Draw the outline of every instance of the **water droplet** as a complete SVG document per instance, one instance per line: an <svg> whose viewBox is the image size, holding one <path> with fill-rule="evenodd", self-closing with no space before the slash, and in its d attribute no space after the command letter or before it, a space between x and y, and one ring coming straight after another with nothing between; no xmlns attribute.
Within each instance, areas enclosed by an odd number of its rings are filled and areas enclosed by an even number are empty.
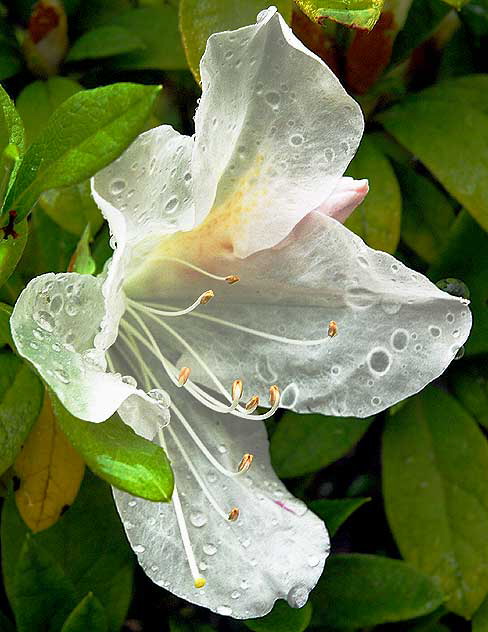
<svg viewBox="0 0 488 632"><path fill-rule="evenodd" d="M217 547L214 545L210 543L205 545L204 544L203 549L204 553L209 556L213 556L217 551Z"/></svg>
<svg viewBox="0 0 488 632"><path fill-rule="evenodd" d="M226 445L222 444L220 445L219 445L217 449L220 454L225 454L227 451Z"/></svg>
<svg viewBox="0 0 488 632"><path fill-rule="evenodd" d="M126 384L133 387L137 387L137 383L136 379L133 376L127 375L123 376L122 375L121 381Z"/></svg>
<svg viewBox="0 0 488 632"><path fill-rule="evenodd" d="M241 593L239 591L235 590L231 593L231 598L234 599L238 599L240 597Z"/></svg>
<svg viewBox="0 0 488 632"><path fill-rule="evenodd" d="M371 403L373 406L377 406L381 404L381 399L378 397L376 396L371 399Z"/></svg>
<svg viewBox="0 0 488 632"><path fill-rule="evenodd" d="M34 343L33 341L29 343L29 346L33 349L35 350L39 348L39 346L35 341Z"/></svg>
<svg viewBox="0 0 488 632"><path fill-rule="evenodd" d="M291 383L286 386L282 392L281 405L286 408L292 408L296 403L298 399L299 393L298 387L295 383Z"/></svg>
<svg viewBox="0 0 488 632"><path fill-rule="evenodd" d="M375 373L380 375L384 374L389 370L391 363L391 357L386 349L378 348L374 348L370 353L368 357L368 364L370 369Z"/></svg>
<svg viewBox="0 0 488 632"><path fill-rule="evenodd" d="M42 331L38 329L34 329L33 332L32 332L35 338L41 341L44 340L45 336L45 335Z"/></svg>
<svg viewBox="0 0 488 632"><path fill-rule="evenodd" d="M112 195L117 195L121 193L126 187L126 183L124 179L117 178L112 181L110 185L110 191Z"/></svg>
<svg viewBox="0 0 488 632"><path fill-rule="evenodd" d="M331 163L334 160L335 156L335 151L331 148L326 148L324 151L324 156L327 163Z"/></svg>
<svg viewBox="0 0 488 632"><path fill-rule="evenodd" d="M171 402L169 395L163 389L159 389L155 388L157 389L152 389L147 393L150 398L154 400L157 404L163 408L167 408L170 406Z"/></svg>
<svg viewBox="0 0 488 632"><path fill-rule="evenodd" d="M369 263L365 257L359 256L358 257L358 262L364 267L369 267Z"/></svg>
<svg viewBox="0 0 488 632"><path fill-rule="evenodd" d="M187 183L188 182L192 179L192 174L189 172L188 172L184 174L184 179Z"/></svg>
<svg viewBox="0 0 488 632"><path fill-rule="evenodd" d="M365 288L355 287L346 290L346 301L353 307L364 309L368 308L376 302L376 298L375 294L371 291Z"/></svg>
<svg viewBox="0 0 488 632"><path fill-rule="evenodd" d="M63 297L59 294L57 294L53 296L53 297L50 304L50 311L53 313L57 313L62 309L63 305Z"/></svg>
<svg viewBox="0 0 488 632"><path fill-rule="evenodd" d="M441 335L441 330L439 327L435 326L430 326L429 329L429 331L432 337L437 338Z"/></svg>
<svg viewBox="0 0 488 632"><path fill-rule="evenodd" d="M243 590L247 590L249 588L249 584L248 580L244 579L242 579L240 583L240 585Z"/></svg>
<svg viewBox="0 0 488 632"><path fill-rule="evenodd" d="M320 557L315 555L311 555L313 556L309 556L307 561L308 561L309 566L313 568L317 566L320 562Z"/></svg>
<svg viewBox="0 0 488 632"><path fill-rule="evenodd" d="M291 608L301 608L307 603L308 597L309 592L306 587L302 584L297 585L292 587L287 595L287 601Z"/></svg>
<svg viewBox="0 0 488 632"><path fill-rule="evenodd" d="M136 502L135 500L132 500L128 502L128 506L132 508L133 507L135 507L137 503Z"/></svg>
<svg viewBox="0 0 488 632"><path fill-rule="evenodd" d="M225 59L227 59L227 60L232 58L233 56L233 52L232 50L228 50L225 54Z"/></svg>
<svg viewBox="0 0 488 632"><path fill-rule="evenodd" d="M392 300L384 297L381 301L381 307L385 313L391 315L395 314L399 312L402 306L400 302Z"/></svg>
<svg viewBox="0 0 488 632"><path fill-rule="evenodd" d="M281 98L278 92L271 91L265 94L265 99L268 104L274 108L272 109L277 109Z"/></svg>
<svg viewBox="0 0 488 632"><path fill-rule="evenodd" d="M217 607L217 613L224 616L230 616L232 613L232 608L226 605L222 605Z"/></svg>
<svg viewBox="0 0 488 632"><path fill-rule="evenodd" d="M65 305L65 311L67 315L73 317L77 315L79 310L78 311L78 307L74 302L70 302Z"/></svg>
<svg viewBox="0 0 488 632"><path fill-rule="evenodd" d="M42 310L34 313L33 317L41 329L45 331L50 333L54 331L55 321L53 317L48 312Z"/></svg>
<svg viewBox="0 0 488 632"><path fill-rule="evenodd" d="M141 554L145 552L145 546L144 546L140 544L134 546L133 549L136 554Z"/></svg>
<svg viewBox="0 0 488 632"><path fill-rule="evenodd" d="M177 197L176 196L172 196L167 202L165 206L165 212L169 214L173 213L176 209L178 205L179 201Z"/></svg>
<svg viewBox="0 0 488 632"><path fill-rule="evenodd" d="M460 333L460 330L458 329L456 329L452 331L452 336L456 338L459 337Z"/></svg>
<svg viewBox="0 0 488 632"><path fill-rule="evenodd" d="M339 375L340 371L341 370L339 366L335 365L336 366L332 366L331 371L331 373L335 375Z"/></svg>
<svg viewBox="0 0 488 632"><path fill-rule="evenodd" d="M341 149L345 155L348 155L350 151L350 146L349 142L345 141L342 141L340 144Z"/></svg>
<svg viewBox="0 0 488 632"><path fill-rule="evenodd" d="M211 483L215 483L217 479L217 475L213 472L210 472L207 476L207 480Z"/></svg>
<svg viewBox="0 0 488 632"><path fill-rule="evenodd" d="M395 351L403 351L407 347L409 339L409 333L404 329L398 329L393 332L391 339L391 345Z"/></svg>
<svg viewBox="0 0 488 632"><path fill-rule="evenodd" d="M454 360L458 360L462 358L464 356L465 352L465 348L464 346L458 347L454 346L452 349L452 351L454 355Z"/></svg>
<svg viewBox="0 0 488 632"><path fill-rule="evenodd" d="M56 378L60 381L65 384L69 384L70 380L67 374L63 369L60 368L53 371Z"/></svg>
<svg viewBox="0 0 488 632"><path fill-rule="evenodd" d="M454 315L451 313L447 313L446 316L446 320L449 324L450 323L454 322Z"/></svg>
<svg viewBox="0 0 488 632"><path fill-rule="evenodd" d="M207 564L204 562L200 562L199 565L198 564L200 570L203 571L207 570Z"/></svg>
<svg viewBox="0 0 488 632"><path fill-rule="evenodd" d="M159 569L160 568L156 565L152 565L151 567L151 571L153 572L157 572Z"/></svg>
<svg viewBox="0 0 488 632"><path fill-rule="evenodd" d="M197 511L199 512L195 512L190 515L190 521L193 526L199 528L204 526L207 522L207 518L204 513Z"/></svg>
<svg viewBox="0 0 488 632"><path fill-rule="evenodd" d="M419 352L420 351L421 351L423 347L422 346L421 344L417 344L416 346L415 344L415 351Z"/></svg>
<svg viewBox="0 0 488 632"><path fill-rule="evenodd" d="M303 143L304 139L304 138L302 134L294 134L290 137L289 141L292 146L299 146Z"/></svg>

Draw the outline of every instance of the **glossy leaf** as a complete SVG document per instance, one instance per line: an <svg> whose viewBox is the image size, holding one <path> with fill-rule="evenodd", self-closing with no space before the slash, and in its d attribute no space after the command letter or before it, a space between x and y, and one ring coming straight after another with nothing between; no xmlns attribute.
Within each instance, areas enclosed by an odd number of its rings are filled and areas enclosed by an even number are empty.
<svg viewBox="0 0 488 632"><path fill-rule="evenodd" d="M383 492L389 525L404 559L427 575L448 596L448 609L469 618L483 601L488 589L488 461L488 443L472 418L455 399L440 390L430 387L421 394L413 398L387 422L383 440Z"/></svg>
<svg viewBox="0 0 488 632"><path fill-rule="evenodd" d="M350 554L333 556L326 564L325 572L312 594L313 614L312 624L316 626L349 629L373 626L385 623L407 620L424 615L435 610L444 600L444 596L430 579L404 562L374 555Z"/></svg>
<svg viewBox="0 0 488 632"><path fill-rule="evenodd" d="M0 352L0 474L12 465L40 411L43 399L43 387L39 379L21 359L9 352Z"/></svg>
<svg viewBox="0 0 488 632"><path fill-rule="evenodd" d="M248 628L254 632L304 632L307 628L310 622L312 615L312 607L310 602L300 608L291 608L285 601L279 600L275 604L271 612L262 618L246 620L245 623Z"/></svg>
<svg viewBox="0 0 488 632"><path fill-rule="evenodd" d="M60 516L73 502L78 492L84 474L84 462L72 446L56 422L50 399L46 392L40 414L15 462L15 472L21 483L15 494L16 504L23 519L33 532L38 532L48 528L58 520Z"/></svg>
<svg viewBox="0 0 488 632"><path fill-rule="evenodd" d="M27 221L23 221L16 225L14 229L16 234L5 238L4 232L0 229L0 287L7 281L18 264L24 251L28 236L28 226Z"/></svg>
<svg viewBox="0 0 488 632"><path fill-rule="evenodd" d="M24 129L22 121L14 105L6 91L0 85L0 149L3 151L8 144L16 144L21 154L24 147Z"/></svg>
<svg viewBox="0 0 488 632"><path fill-rule="evenodd" d="M53 189L45 193L40 197L39 204L43 211L64 230L79 237L85 229L87 224L90 224L92 234L96 233L103 223L103 218L91 195L89 180L83 183L60 189Z"/></svg>
<svg viewBox="0 0 488 632"><path fill-rule="evenodd" d="M349 452L361 438L372 422L353 418L339 418L316 415L301 415L286 411L271 439L271 454L273 465L279 476L284 478L300 476L324 467L335 461Z"/></svg>
<svg viewBox="0 0 488 632"><path fill-rule="evenodd" d="M330 536L334 535L342 524L346 521L348 517L364 504L369 502L370 498L347 498L343 499L320 499L309 502L309 508L322 519L325 523Z"/></svg>
<svg viewBox="0 0 488 632"><path fill-rule="evenodd" d="M99 27L83 34L73 45L67 57L67 61L76 61L88 59L97 59L137 51L145 48L145 45L138 35L130 30L116 25L108 25Z"/></svg>
<svg viewBox="0 0 488 632"><path fill-rule="evenodd" d="M110 489L103 481L87 473L75 502L54 526L40 533L31 536L33 541L44 549L74 585L76 600L70 607L63 620L87 593L92 592L104 607L107 616L109 632L119 632L130 602L132 586L132 554L127 544L121 523L114 506ZM2 546L2 567L6 591L11 602L14 590L13 581L25 535L28 531L18 512L12 496L5 503L2 514L1 542Z"/></svg>
<svg viewBox="0 0 488 632"><path fill-rule="evenodd" d="M122 55L113 60L113 65L118 68L131 69L138 69L147 68L151 69L172 70L185 69L187 66L180 34L178 27L178 15L177 8L168 3L155 4L155 6L134 9L121 13L112 19L111 24L128 30L139 38L144 46L144 50Z"/></svg>
<svg viewBox="0 0 488 632"><path fill-rule="evenodd" d="M9 345L13 351L15 349L13 341L11 334L9 321L12 311L12 306L0 302L0 347L5 345Z"/></svg>
<svg viewBox="0 0 488 632"><path fill-rule="evenodd" d="M106 615L103 607L100 602L92 593L88 593L69 615L60 632L107 632L108 629Z"/></svg>
<svg viewBox="0 0 488 632"><path fill-rule="evenodd" d="M472 622L472 632L488 632L488 598L486 598L474 615Z"/></svg>
<svg viewBox="0 0 488 632"><path fill-rule="evenodd" d="M486 307L488 303L488 286L486 279L488 272L488 234L471 218L469 214L464 211L459 214L450 231L447 244L439 259L429 270L429 277L435 282L444 278L453 277L459 279L467 285L470 292L471 308L473 314L473 328L466 344L466 354L488 352L488 311Z"/></svg>
<svg viewBox="0 0 488 632"><path fill-rule="evenodd" d="M438 260L448 241L450 229L455 219L453 207L449 200L432 181L417 173L413 169L396 164L395 169L403 196L402 209L402 220L401 235L402 239L413 251L427 262L432 263Z"/></svg>
<svg viewBox="0 0 488 632"><path fill-rule="evenodd" d="M8 206L17 209L20 218L29 213L41 193L49 189L69 186L83 181L114 160L130 143L143 128L153 106L154 101L161 88L157 86L148 86L126 83L120 83L76 93L64 102L54 113L43 131L27 151L8 201Z"/></svg>
<svg viewBox="0 0 488 632"><path fill-rule="evenodd" d="M387 157L378 149L373 141L365 136L356 155L347 170L347 175L360 179L365 177L369 179L370 190L365 199L346 221L345 225L351 230L363 238L367 244L373 248L392 253L396 250L400 236L400 227L402 208L402 200L399 187L395 173Z"/></svg>
<svg viewBox="0 0 488 632"><path fill-rule="evenodd" d="M67 271L83 274L94 274L96 268L96 264L90 253L90 225L87 225L79 241L76 249L72 257Z"/></svg>
<svg viewBox="0 0 488 632"><path fill-rule="evenodd" d="M96 474L116 487L137 496L156 501L170 501L173 490L174 480L170 464L163 449L159 446L139 436L116 415L101 424L92 424L75 418L56 400L54 406L59 423L72 443L82 455L88 465Z"/></svg>
<svg viewBox="0 0 488 632"><path fill-rule="evenodd" d="M208 37L213 33L234 29L254 23L258 14L262 10L267 9L270 3L265 0L248 0L244 3L238 0L180 0L180 27L187 60L191 70L197 81L200 82L199 62L204 52ZM285 20L290 20L292 5L290 0L277 0L274 4Z"/></svg>
<svg viewBox="0 0 488 632"><path fill-rule="evenodd" d="M32 143L44 129L50 117L59 106L70 97L83 89L81 85L75 81L64 77L51 77L44 81L36 81L26 86L19 95L16 102L17 109L25 127L26 140L28 144Z"/></svg>
<svg viewBox="0 0 488 632"><path fill-rule="evenodd" d="M76 603L75 592L73 584L48 552L27 534L16 565L13 594L10 599L15 615L17 626L19 632L29 632L45 630L51 632L56 632L60 630L64 620Z"/></svg>
<svg viewBox="0 0 488 632"><path fill-rule="evenodd" d="M311 20L321 23L327 18L353 28L371 30L374 26L379 18L384 4L384 0L347 0L347 3L343 0L296 0L299 7Z"/></svg>
<svg viewBox="0 0 488 632"><path fill-rule="evenodd" d="M475 419L479 423L488 428L488 364L482 360L478 361L464 362L453 371L449 372L451 386L456 397L464 407Z"/></svg>
<svg viewBox="0 0 488 632"><path fill-rule="evenodd" d="M488 89L488 75L474 75L444 82L405 99L379 116L379 120L392 135L418 157L448 191L454 197L461 203L484 228L488 231L488 180L485 176L485 166L488 162L488 107L486 96Z"/></svg>

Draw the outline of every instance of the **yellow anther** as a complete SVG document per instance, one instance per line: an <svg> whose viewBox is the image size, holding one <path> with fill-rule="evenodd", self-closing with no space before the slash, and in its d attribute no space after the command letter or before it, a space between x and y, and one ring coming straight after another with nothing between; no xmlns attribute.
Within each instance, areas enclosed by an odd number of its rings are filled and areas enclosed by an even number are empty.
<svg viewBox="0 0 488 632"><path fill-rule="evenodd" d="M234 284L240 281L240 277L236 275L229 275L225 277L225 281L229 284Z"/></svg>
<svg viewBox="0 0 488 632"><path fill-rule="evenodd" d="M201 295L200 300L200 304L202 304L202 305L207 303L215 296L213 291L212 290L208 290Z"/></svg>
<svg viewBox="0 0 488 632"><path fill-rule="evenodd" d="M328 336L330 337L334 337L337 335L338 331L338 327L336 322L332 320L331 320L328 325Z"/></svg>
<svg viewBox="0 0 488 632"><path fill-rule="evenodd" d="M243 471L247 471L251 465L254 457L253 454L247 453L245 454L244 454L239 464L238 469L239 472Z"/></svg>
<svg viewBox="0 0 488 632"><path fill-rule="evenodd" d="M272 406L274 406L278 404L280 399L280 390L278 386L276 385L272 385L269 390L270 396L270 402Z"/></svg>
<svg viewBox="0 0 488 632"><path fill-rule="evenodd" d="M229 513L228 518L229 521L233 522L237 521L238 518L240 513L239 509L237 507L233 507Z"/></svg>
<svg viewBox="0 0 488 632"><path fill-rule="evenodd" d="M256 395L254 395L245 406L246 412L251 413L255 411L259 404L259 397Z"/></svg>
<svg viewBox="0 0 488 632"><path fill-rule="evenodd" d="M202 577L199 577L194 580L194 584L195 588L199 589L204 587L206 584L206 579Z"/></svg>
<svg viewBox="0 0 488 632"><path fill-rule="evenodd" d="M237 379L233 381L231 393L232 395L232 399L235 401L239 401L242 395L243 389L243 384L242 380L238 379Z"/></svg>
<svg viewBox="0 0 488 632"><path fill-rule="evenodd" d="M178 379L178 383L180 387L184 386L186 383L190 375L191 371L191 369L187 367L182 367L179 374Z"/></svg>

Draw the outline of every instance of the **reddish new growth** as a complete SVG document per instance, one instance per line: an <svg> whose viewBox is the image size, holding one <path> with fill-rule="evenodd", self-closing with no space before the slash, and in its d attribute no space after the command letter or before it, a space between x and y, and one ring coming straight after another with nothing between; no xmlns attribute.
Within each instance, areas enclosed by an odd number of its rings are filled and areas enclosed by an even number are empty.
<svg viewBox="0 0 488 632"><path fill-rule="evenodd" d="M3 239L7 240L10 235L14 240L20 235L14 230L15 220L17 216L17 212L14 210L9 211L9 219L8 224L0 229L4 232Z"/></svg>
<svg viewBox="0 0 488 632"><path fill-rule="evenodd" d="M40 41L59 24L59 17L58 13L54 7L48 5L40 0L35 6L31 15L28 26L29 33L33 42L36 44Z"/></svg>

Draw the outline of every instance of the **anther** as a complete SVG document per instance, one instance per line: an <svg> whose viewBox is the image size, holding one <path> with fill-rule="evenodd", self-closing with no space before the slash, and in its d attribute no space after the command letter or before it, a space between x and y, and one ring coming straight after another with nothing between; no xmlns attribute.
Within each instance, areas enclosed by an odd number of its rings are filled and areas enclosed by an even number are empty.
<svg viewBox="0 0 488 632"><path fill-rule="evenodd" d="M190 375L191 371L191 369L187 367L183 367L180 371L178 378L178 385L181 387L185 385Z"/></svg>
<svg viewBox="0 0 488 632"><path fill-rule="evenodd" d="M194 584L195 588L199 589L204 587L206 584L206 579L202 577L197 577L196 579L195 577Z"/></svg>
<svg viewBox="0 0 488 632"><path fill-rule="evenodd" d="M242 380L238 379L237 379L233 381L231 392L233 401L235 402L239 402L240 398L242 397L243 389L243 384Z"/></svg>
<svg viewBox="0 0 488 632"><path fill-rule="evenodd" d="M208 290L201 295L199 300L202 305L207 303L215 296L213 291L212 290Z"/></svg>
<svg viewBox="0 0 488 632"><path fill-rule="evenodd" d="M239 509L237 507L233 507L229 513L228 516L228 520L232 522L238 521L237 520L238 518L240 513Z"/></svg>
<svg viewBox="0 0 488 632"><path fill-rule="evenodd" d="M278 405L278 404L280 400L280 390L278 386L276 385L272 385L269 390L270 396L270 402L272 406Z"/></svg>
<svg viewBox="0 0 488 632"><path fill-rule="evenodd" d="M240 277L236 275L227 275L229 276L225 277L225 281L229 284L234 284L240 281Z"/></svg>
<svg viewBox="0 0 488 632"><path fill-rule="evenodd" d="M244 454L239 464L238 468L238 472L243 472L247 471L250 467L252 463L254 458L253 454L247 453L245 454Z"/></svg>
<svg viewBox="0 0 488 632"><path fill-rule="evenodd" d="M331 337L331 338L336 336L338 332L338 327L336 322L332 320L331 320L328 325L328 336Z"/></svg>
<svg viewBox="0 0 488 632"><path fill-rule="evenodd" d="M259 404L259 397L256 395L254 395L245 406L246 412L251 413L255 411Z"/></svg>

